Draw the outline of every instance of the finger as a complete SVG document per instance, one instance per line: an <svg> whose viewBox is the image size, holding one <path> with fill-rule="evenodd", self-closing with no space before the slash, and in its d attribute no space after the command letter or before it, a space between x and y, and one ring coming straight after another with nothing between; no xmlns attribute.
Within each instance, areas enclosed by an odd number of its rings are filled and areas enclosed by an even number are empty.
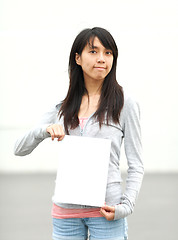
<svg viewBox="0 0 178 240"><path fill-rule="evenodd" d="M112 212L107 212L103 209L100 210L101 215L103 215L106 219L110 221L114 219L114 215L116 215Z"/></svg>
<svg viewBox="0 0 178 240"><path fill-rule="evenodd" d="M49 128L48 126L47 131L51 136L51 139L54 140L54 132L52 128L50 126Z"/></svg>
<svg viewBox="0 0 178 240"><path fill-rule="evenodd" d="M52 131L51 137L52 141L53 141L55 137L55 134L52 128L51 133Z"/></svg>
<svg viewBox="0 0 178 240"><path fill-rule="evenodd" d="M65 137L63 136L65 136L65 133L63 128L60 124L59 128L60 126L60 130L61 136Z"/></svg>
<svg viewBox="0 0 178 240"><path fill-rule="evenodd" d="M101 208L100 211L100 213L104 216L106 216L106 211L105 210Z"/></svg>
<svg viewBox="0 0 178 240"><path fill-rule="evenodd" d="M54 138L58 138L58 141L60 141L64 138L65 134L65 133L62 126L57 124L54 124L52 125L47 128L47 132L50 133L52 140L54 140Z"/></svg>
<svg viewBox="0 0 178 240"><path fill-rule="evenodd" d="M108 212L115 212L115 208L107 205L105 205L101 208Z"/></svg>
<svg viewBox="0 0 178 240"><path fill-rule="evenodd" d="M65 137L65 133L62 126L59 125L58 128L58 134L57 138L58 136L58 141L64 140L62 139Z"/></svg>
<svg viewBox="0 0 178 240"><path fill-rule="evenodd" d="M52 129L54 133L54 138L59 138L64 134L61 127L60 126L60 125L55 124L51 126Z"/></svg>
<svg viewBox="0 0 178 240"><path fill-rule="evenodd" d="M108 212L103 209L100 210L100 211L103 216L107 218L108 217L110 212Z"/></svg>
<svg viewBox="0 0 178 240"><path fill-rule="evenodd" d="M61 135L63 136L58 137L58 139L56 140L61 141L64 139L65 135Z"/></svg>

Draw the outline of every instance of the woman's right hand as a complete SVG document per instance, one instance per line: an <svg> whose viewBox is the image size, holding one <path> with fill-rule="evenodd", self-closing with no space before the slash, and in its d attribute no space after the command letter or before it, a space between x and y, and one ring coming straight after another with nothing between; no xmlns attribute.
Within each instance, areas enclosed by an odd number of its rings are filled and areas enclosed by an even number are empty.
<svg viewBox="0 0 178 240"><path fill-rule="evenodd" d="M46 129L46 131L51 135L51 139L54 140L54 138L57 138L59 142L60 141L63 140L64 136L65 138L65 133L63 127L61 125L57 124L55 124L48 126Z"/></svg>

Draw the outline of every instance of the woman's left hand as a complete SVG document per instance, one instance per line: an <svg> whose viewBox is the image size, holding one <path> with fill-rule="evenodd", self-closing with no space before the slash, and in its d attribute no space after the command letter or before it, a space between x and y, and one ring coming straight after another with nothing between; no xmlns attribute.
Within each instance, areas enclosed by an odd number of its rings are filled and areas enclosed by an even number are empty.
<svg viewBox="0 0 178 240"><path fill-rule="evenodd" d="M114 220L115 212L115 207L110 207L112 206L103 205L105 206L101 207L100 212L108 221Z"/></svg>

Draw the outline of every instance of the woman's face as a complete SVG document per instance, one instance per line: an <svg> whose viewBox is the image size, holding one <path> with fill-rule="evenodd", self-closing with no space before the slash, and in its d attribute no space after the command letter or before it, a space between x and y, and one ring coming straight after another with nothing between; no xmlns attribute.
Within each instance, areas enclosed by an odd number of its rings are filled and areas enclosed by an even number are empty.
<svg viewBox="0 0 178 240"><path fill-rule="evenodd" d="M93 47L92 44L87 44L80 55L76 52L76 63L82 67L84 77L84 81L93 80L103 81L108 74L111 70L113 62L113 55L111 50L105 48L97 37L95 37L93 43Z"/></svg>

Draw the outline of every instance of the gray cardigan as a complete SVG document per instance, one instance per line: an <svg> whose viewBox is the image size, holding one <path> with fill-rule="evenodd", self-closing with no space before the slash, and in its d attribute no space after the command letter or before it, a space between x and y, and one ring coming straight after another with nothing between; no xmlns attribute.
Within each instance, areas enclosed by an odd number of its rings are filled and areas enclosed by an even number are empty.
<svg viewBox="0 0 178 240"><path fill-rule="evenodd" d="M110 163L109 164L107 185L105 201L107 205L115 206L115 220L125 217L132 213L134 208L135 202L140 189L143 177L144 171L142 159L141 130L140 132L140 110L138 104L132 99L125 96L124 105L120 117L120 125L110 121L108 126L106 120L105 120L101 128L95 118L91 114L83 130L79 126L73 130L69 130L69 134L72 135L84 137L83 136L110 139L111 141ZM46 131L47 126L56 123L63 125L63 117L59 121L58 113L60 105L57 105L44 115L40 123L15 142L14 155L23 156L29 154L37 147L39 143L50 136ZM126 187L124 192L122 192L121 184L122 180L120 170L120 152L123 139L124 139L124 145L128 166L128 172L126 182ZM91 206L56 203L55 204L65 208L87 208Z"/></svg>

